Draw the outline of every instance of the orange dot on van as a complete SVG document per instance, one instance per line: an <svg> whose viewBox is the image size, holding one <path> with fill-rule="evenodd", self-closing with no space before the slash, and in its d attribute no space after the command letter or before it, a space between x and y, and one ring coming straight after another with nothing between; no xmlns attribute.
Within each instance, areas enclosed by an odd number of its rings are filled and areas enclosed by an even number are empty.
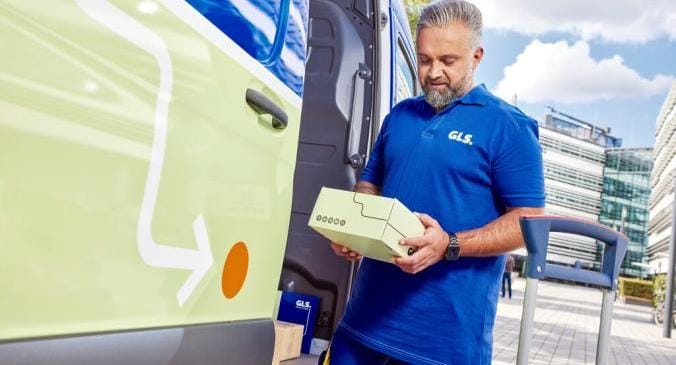
<svg viewBox="0 0 676 365"><path fill-rule="evenodd" d="M229 252L224 263L222 274L222 293L226 298L230 299L236 296L241 289L245 281L248 271L249 259L249 255L247 247L245 243L240 241L233 246Z"/></svg>

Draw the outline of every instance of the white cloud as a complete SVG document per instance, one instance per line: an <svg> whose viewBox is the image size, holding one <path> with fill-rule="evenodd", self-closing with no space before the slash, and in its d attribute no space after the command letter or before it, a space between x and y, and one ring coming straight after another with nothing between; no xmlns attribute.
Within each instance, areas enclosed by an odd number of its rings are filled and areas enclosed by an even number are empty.
<svg viewBox="0 0 676 365"><path fill-rule="evenodd" d="M658 75L651 80L643 77L633 69L628 67L619 55L597 61L590 57L588 44L582 40L570 46L567 42L545 43L535 40L529 44L517 58L515 63L505 68L503 78L496 86L495 93L507 101L516 93L519 101L534 102L553 101L564 103L587 103L618 98L630 98L647 97L665 92L670 89L674 76Z"/></svg>
<svg viewBox="0 0 676 365"><path fill-rule="evenodd" d="M483 12L484 27L494 29L509 30L529 35L539 35L554 31L576 34L584 40L601 39L612 42L644 42L666 36L672 40L676 39L676 1L671 0L511 0L472 0Z"/></svg>

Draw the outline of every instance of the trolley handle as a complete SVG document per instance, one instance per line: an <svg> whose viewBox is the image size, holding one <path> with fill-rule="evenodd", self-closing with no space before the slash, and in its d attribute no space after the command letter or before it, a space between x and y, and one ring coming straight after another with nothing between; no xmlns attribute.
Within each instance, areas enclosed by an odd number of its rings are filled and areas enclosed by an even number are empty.
<svg viewBox="0 0 676 365"><path fill-rule="evenodd" d="M617 285L616 280L619 274L619 269L627 249L627 238L623 234L596 223L580 219L555 216L521 216L520 221L521 229L528 253L526 274L528 278L541 279L548 277L596 285L610 289L615 290ZM546 255L548 247L550 232L555 232L576 234L596 239L605 243L601 271L599 272L546 263Z"/></svg>

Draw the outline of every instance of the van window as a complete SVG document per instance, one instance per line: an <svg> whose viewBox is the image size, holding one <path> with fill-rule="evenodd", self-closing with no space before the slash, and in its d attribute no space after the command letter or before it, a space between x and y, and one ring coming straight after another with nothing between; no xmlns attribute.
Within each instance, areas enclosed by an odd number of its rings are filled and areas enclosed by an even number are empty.
<svg viewBox="0 0 676 365"><path fill-rule="evenodd" d="M254 58L260 61L266 60L271 55L280 23L280 16L283 0L234 0L230 1L198 0L188 0L188 3L198 11Z"/></svg>
<svg viewBox="0 0 676 365"><path fill-rule="evenodd" d="M395 104L407 98L417 95L416 86L417 88L416 78L411 61L404 49L401 40L397 41L396 64L395 68L396 76L396 81Z"/></svg>

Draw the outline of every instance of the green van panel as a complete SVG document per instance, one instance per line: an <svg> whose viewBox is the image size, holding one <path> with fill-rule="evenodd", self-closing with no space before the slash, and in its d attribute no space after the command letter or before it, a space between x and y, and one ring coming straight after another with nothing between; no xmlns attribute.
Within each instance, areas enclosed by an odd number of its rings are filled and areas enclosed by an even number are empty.
<svg viewBox="0 0 676 365"><path fill-rule="evenodd" d="M0 341L48 336L271 318L283 258L291 205L292 185L300 119L300 104L285 96L290 93L251 70L241 52L228 53L166 7L141 7L139 1L46 1L0 0L0 41L4 57L0 57L0 290ZM290 117L287 129L277 130L245 103L246 88L257 90L279 105Z"/></svg>

